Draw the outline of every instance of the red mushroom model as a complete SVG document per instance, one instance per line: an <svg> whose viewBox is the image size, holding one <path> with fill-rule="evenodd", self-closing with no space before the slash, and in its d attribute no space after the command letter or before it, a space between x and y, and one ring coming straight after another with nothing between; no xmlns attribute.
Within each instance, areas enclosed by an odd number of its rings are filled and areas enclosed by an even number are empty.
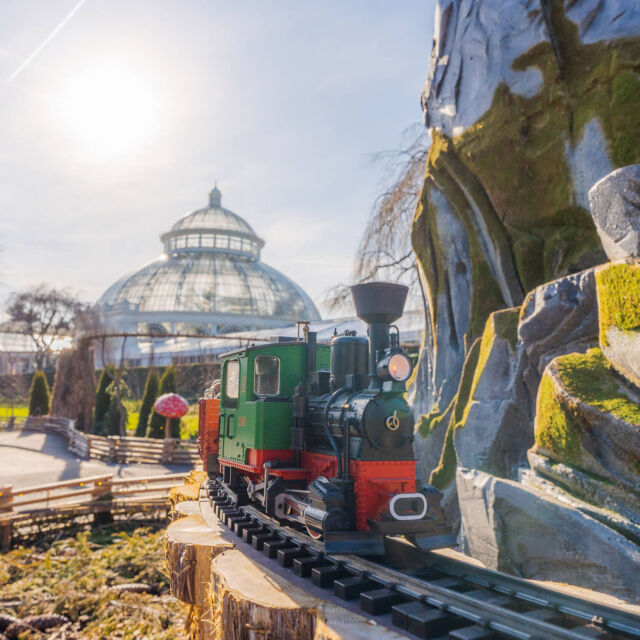
<svg viewBox="0 0 640 640"><path fill-rule="evenodd" d="M188 412L189 408L187 401L181 396L175 393L169 393L161 395L157 398L154 404L155 411L160 415L166 418L165 427L165 438L170 438L170 420L183 417Z"/></svg>

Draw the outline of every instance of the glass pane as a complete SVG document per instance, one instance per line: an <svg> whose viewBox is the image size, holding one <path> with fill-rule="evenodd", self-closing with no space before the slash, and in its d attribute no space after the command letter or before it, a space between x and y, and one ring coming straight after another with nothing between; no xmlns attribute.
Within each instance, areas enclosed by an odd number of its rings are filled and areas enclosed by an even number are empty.
<svg viewBox="0 0 640 640"><path fill-rule="evenodd" d="M277 356L260 355L256 357L255 366L254 391L256 395L277 395L279 391L279 374L280 362Z"/></svg>
<svg viewBox="0 0 640 640"><path fill-rule="evenodd" d="M226 377L225 394L228 399L238 399L239 381L239 360L233 360L228 362L225 369Z"/></svg>

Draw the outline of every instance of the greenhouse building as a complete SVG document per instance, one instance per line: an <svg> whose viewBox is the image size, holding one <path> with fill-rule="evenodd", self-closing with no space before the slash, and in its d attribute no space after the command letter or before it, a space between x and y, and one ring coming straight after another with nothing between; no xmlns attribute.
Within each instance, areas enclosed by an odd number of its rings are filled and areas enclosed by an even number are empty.
<svg viewBox="0 0 640 640"><path fill-rule="evenodd" d="M319 321L320 316L310 297L288 277L260 261L260 255L264 242L244 219L221 205L221 192L215 186L209 195L209 206L186 214L161 236L165 254L136 271L124 276L107 289L99 300L104 324L112 330L139 333L209 335L281 327L294 324L298 321Z"/></svg>

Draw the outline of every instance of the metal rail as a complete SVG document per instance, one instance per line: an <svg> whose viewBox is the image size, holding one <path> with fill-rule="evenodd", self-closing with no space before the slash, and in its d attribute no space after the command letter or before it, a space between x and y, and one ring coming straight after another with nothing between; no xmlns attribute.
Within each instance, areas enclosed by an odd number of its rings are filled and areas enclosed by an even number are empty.
<svg viewBox="0 0 640 640"><path fill-rule="evenodd" d="M345 600L359 599L362 610L371 617L390 613L393 624L403 632L422 638L450 638L454 640L484 640L510 638L521 640L582 640L586 638L607 640L640 639L640 617L624 610L596 603L511 576L417 549L401 539L388 540L389 564L382 564L354 555L325 554L322 545L302 532L282 525L251 506L237 507L221 488L211 500L201 488L200 508L205 521L212 525L219 519L245 541L299 576L310 578L316 586L333 590L336 596Z"/></svg>

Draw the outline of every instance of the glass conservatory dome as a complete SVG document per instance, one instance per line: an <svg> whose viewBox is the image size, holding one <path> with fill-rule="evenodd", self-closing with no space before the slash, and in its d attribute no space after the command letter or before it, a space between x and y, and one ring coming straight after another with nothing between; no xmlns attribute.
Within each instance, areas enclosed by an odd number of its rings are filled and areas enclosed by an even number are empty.
<svg viewBox="0 0 640 640"><path fill-rule="evenodd" d="M169 231L160 236L166 250L164 255L114 283L103 295L99 302L104 314L123 330L142 329L141 324L154 329L161 328L169 332L192 330L209 333L282 326L301 320L315 321L320 319L317 309L307 294L286 276L260 261L260 254L264 242L247 222L231 211L221 207L221 192L215 187L209 195L209 206L189 213L176 222Z"/></svg>

